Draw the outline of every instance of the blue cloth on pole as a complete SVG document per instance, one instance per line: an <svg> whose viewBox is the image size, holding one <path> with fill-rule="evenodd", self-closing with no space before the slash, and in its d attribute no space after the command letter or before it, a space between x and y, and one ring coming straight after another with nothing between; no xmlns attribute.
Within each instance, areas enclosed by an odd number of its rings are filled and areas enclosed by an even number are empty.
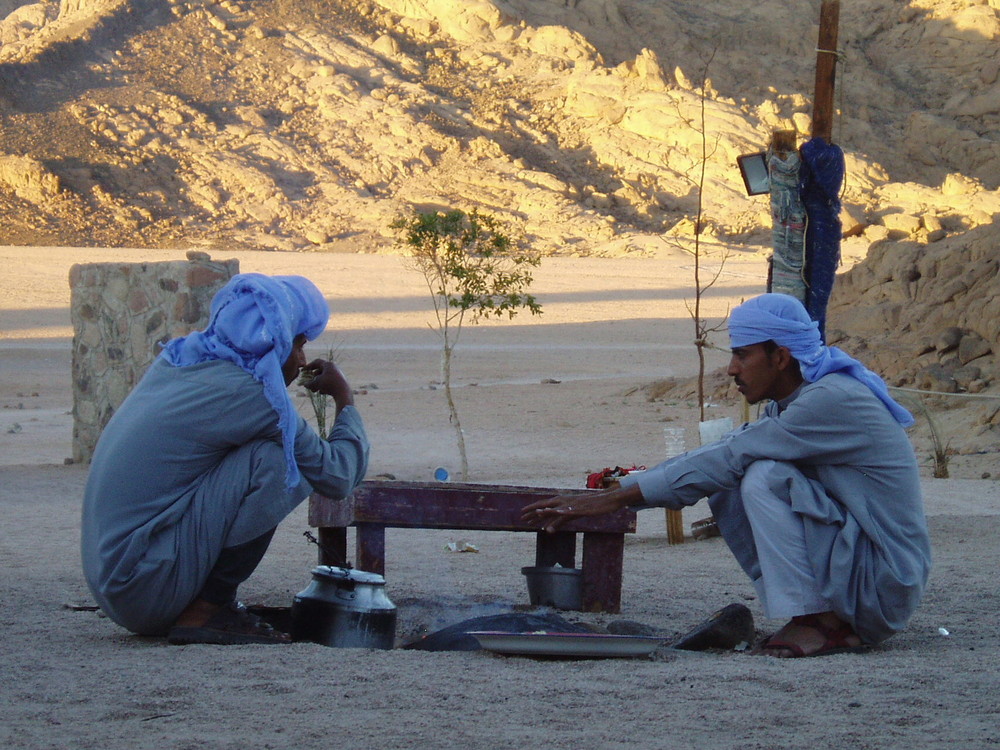
<svg viewBox="0 0 1000 750"><path fill-rule="evenodd" d="M808 218L805 241L806 249L805 273L807 288L805 306L811 318L818 322L821 339L825 340L825 324L827 303L832 292L836 271L840 261L841 222L839 217L841 205L839 196L845 173L845 161L842 149L835 144L829 144L822 138L815 137L803 144L800 150L802 160L799 176L799 193Z"/></svg>

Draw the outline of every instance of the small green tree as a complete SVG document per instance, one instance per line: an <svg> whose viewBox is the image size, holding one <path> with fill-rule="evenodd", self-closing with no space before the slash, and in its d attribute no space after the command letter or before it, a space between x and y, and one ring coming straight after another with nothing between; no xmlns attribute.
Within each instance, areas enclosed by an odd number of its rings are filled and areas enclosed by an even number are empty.
<svg viewBox="0 0 1000 750"><path fill-rule="evenodd" d="M698 93L699 101L699 122L697 126L687 121L700 135L701 152L698 161L699 172L695 181L697 188L697 207L694 231L694 276L695 298L693 305L685 301L693 322L695 337L694 341L699 361L697 398L699 406L699 420L704 423L706 399L705 390L706 348L716 348L710 341L710 335L725 328L725 319L714 325L702 316L701 307L703 296L720 278L728 256L727 251L723 252L718 268L706 283L702 276L702 263L703 253L701 242L704 219L703 206L706 166L718 147L718 138L709 150L706 120L706 100L708 96L708 72L717 51L715 46L704 61Z"/></svg>
<svg viewBox="0 0 1000 750"><path fill-rule="evenodd" d="M475 211L452 210L447 212L418 212L397 218L390 226L397 233L397 245L407 251L411 265L423 274L432 298L438 334L442 341L441 379L444 385L451 422L455 430L461 462L461 480L468 478L468 464L464 436L452 393L451 380L452 355L467 315L472 323L487 317L513 317L523 308L536 315L541 313L541 305L526 291L532 282L531 267L539 266L540 256L524 247L521 238L513 238L498 218Z"/></svg>
<svg viewBox="0 0 1000 750"><path fill-rule="evenodd" d="M725 329L727 316L714 325L702 315L702 302L705 295L719 280L729 255L727 250L722 251L717 268L706 281L703 275L703 264L706 254L701 240L706 221L703 208L707 165L719 148L719 138L709 145L706 117L706 103L709 97L710 81L708 73L717 51L717 45L702 60L701 79L699 87L694 92L698 98L697 122L676 104L676 111L679 119L699 135L700 154L694 158L692 168L682 175L692 184L697 200L693 229L693 250L677 242L663 239L693 256L694 303L685 300L685 305L692 320L694 331L694 343L698 358L697 395L700 421L705 422L706 412L705 376L706 372L706 349L719 349L710 340L711 334Z"/></svg>

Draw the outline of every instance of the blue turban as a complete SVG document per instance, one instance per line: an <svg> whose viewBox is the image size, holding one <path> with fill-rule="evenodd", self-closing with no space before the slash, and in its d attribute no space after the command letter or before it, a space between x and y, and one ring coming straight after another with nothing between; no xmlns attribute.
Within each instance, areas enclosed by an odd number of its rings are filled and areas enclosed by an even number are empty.
<svg viewBox="0 0 1000 750"><path fill-rule="evenodd" d="M212 299L209 325L204 329L165 343L161 356L172 365L182 367L213 360L224 360L234 363L263 385L265 396L277 414L286 462L286 486L292 488L299 484L300 474L294 455L294 442L297 424L297 413L289 396L282 371L283 365L291 353L295 337L302 334L312 341L325 329L330 315L328 304L319 289L309 280L300 276L269 276L250 273L235 275Z"/></svg>
<svg viewBox="0 0 1000 750"><path fill-rule="evenodd" d="M811 320L803 304L796 298L786 294L768 293L751 299L731 311L728 323L731 348L737 348L772 340L777 344L787 348L799 364L805 382L814 382L827 374L838 372L851 376L868 386L885 405L900 424L907 428L915 422L910 413L890 397L885 382L875 373L837 347L823 345L816 320Z"/></svg>

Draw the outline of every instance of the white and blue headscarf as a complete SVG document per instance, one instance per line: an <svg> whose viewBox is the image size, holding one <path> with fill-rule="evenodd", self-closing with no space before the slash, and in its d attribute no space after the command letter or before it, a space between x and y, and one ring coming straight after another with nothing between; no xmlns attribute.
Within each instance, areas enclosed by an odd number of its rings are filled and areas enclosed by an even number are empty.
<svg viewBox="0 0 1000 750"><path fill-rule="evenodd" d="M813 382L830 373L839 372L850 376L864 383L886 406L897 421L904 427L914 424L914 419L908 411L891 398L885 382L875 373L837 347L823 345L816 320L811 320L804 306L798 299L786 294L768 293L751 299L731 311L728 323L731 348L739 348L772 340L777 344L787 348L799 364L802 375L806 382Z"/></svg>
<svg viewBox="0 0 1000 750"><path fill-rule="evenodd" d="M293 453L298 416L289 396L282 371L283 365L291 353L295 337L302 334L312 341L326 328L330 314L329 307L319 288L302 276L270 276L248 273L235 275L212 299L209 325L204 329L165 343L161 356L174 366L182 367L212 360L224 360L234 363L263 385L265 396L277 414L286 462L286 487L298 486L301 476Z"/></svg>

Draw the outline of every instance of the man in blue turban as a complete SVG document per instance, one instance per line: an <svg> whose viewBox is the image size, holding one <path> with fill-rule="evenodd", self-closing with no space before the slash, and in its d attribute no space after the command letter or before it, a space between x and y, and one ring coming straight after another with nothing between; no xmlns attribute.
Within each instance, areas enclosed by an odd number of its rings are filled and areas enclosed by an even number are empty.
<svg viewBox="0 0 1000 750"><path fill-rule="evenodd" d="M332 498L346 498L365 475L370 447L347 380L333 362L317 359L307 365L316 374L304 387L334 398L337 416L328 436L319 436L296 411L287 390L306 364L304 345L324 331L330 316L327 302L313 283L303 277L239 274L214 296L207 329L170 341L106 426L94 451L83 502L82 555L84 575L101 609L117 624L142 635L166 635L171 643L283 643L289 639L249 612L236 599L237 588L258 567L278 523L314 489Z"/></svg>
<svg viewBox="0 0 1000 750"><path fill-rule="evenodd" d="M767 402L763 416L713 443L664 462L643 473L628 474L613 490L548 499L525 507L524 518L541 520L549 531L578 515L598 515L626 507L665 507L678 510L706 496L721 533L756 588L766 616L789 621L757 647L756 653L782 657L812 656L854 650L880 642L904 627L920 601L930 569L930 549L916 460L904 430L914 419L890 397L880 377L839 349L822 345L817 325L795 297L766 293L735 308L728 319L732 357L727 371L749 403Z"/></svg>

